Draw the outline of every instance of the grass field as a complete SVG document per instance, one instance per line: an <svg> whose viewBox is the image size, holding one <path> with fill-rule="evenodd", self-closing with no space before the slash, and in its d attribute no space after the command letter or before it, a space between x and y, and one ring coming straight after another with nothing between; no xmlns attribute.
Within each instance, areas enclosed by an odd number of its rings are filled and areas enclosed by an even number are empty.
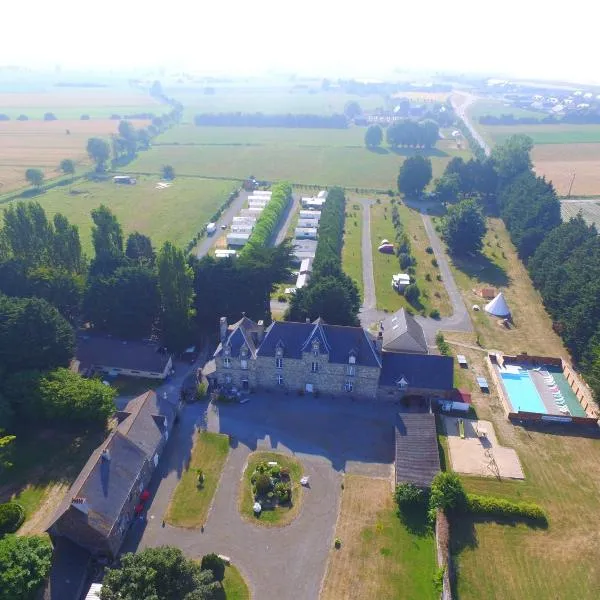
<svg viewBox="0 0 600 600"><path fill-rule="evenodd" d="M148 95L140 91L129 89L103 88L86 89L78 88L64 88L59 90L45 91L26 93L0 93L0 113L8 115L12 119L16 119L19 115L24 114L34 120L41 120L46 112L52 112L60 120L79 119L82 114L88 114L91 119L107 119L114 114L124 115L145 112L153 112L157 114L164 112L164 106Z"/></svg>
<svg viewBox="0 0 600 600"><path fill-rule="evenodd" d="M534 118L540 120L544 118L547 114L543 112L536 111L519 108L513 106L509 103L490 99L484 99L473 103L468 110L468 114L476 124L480 116L488 115L500 117L501 115L510 114L518 118L523 117Z"/></svg>
<svg viewBox="0 0 600 600"><path fill-rule="evenodd" d="M201 432L196 437L188 468L184 471L170 501L165 520L170 524L181 527L196 528L205 524L214 494L218 485L222 469L226 461L229 450L229 440L227 435L207 432ZM198 487L197 474L195 470L201 468L204 473L205 479L203 486Z"/></svg>
<svg viewBox="0 0 600 600"><path fill-rule="evenodd" d="M535 145L560 144L600 143L600 125L574 125L570 124L558 125L548 125L541 124L537 125L527 125L493 126L478 125L478 129L484 129L495 144L501 144L512 135L519 134L523 134L531 137Z"/></svg>
<svg viewBox="0 0 600 600"><path fill-rule="evenodd" d="M241 516L247 520L263 526L282 527L294 520L298 513L302 503L303 489L299 482L303 472L302 464L294 457L275 452L256 451L249 456L247 465L240 483L238 506ZM252 493L251 477L258 463L276 461L281 468L288 468L290 473L290 480L292 484L292 499L290 504L285 506L278 506L271 510L264 509L258 518L254 515L253 508L254 501Z"/></svg>
<svg viewBox="0 0 600 600"><path fill-rule="evenodd" d="M397 293L391 286L392 275L402 272L396 255L380 254L377 249L384 238L395 244L395 231L391 219L391 204L389 198L381 198L381 204L376 204L371 207L371 235L377 304L378 309L393 312L403 307L414 311L418 310L409 304L402 295ZM429 240L424 228L420 214L400 204L399 209L401 219L410 238L413 255L416 259L416 279L421 293L420 302L422 306L419 311L427 314L434 308L439 310L441 315L451 314L451 307L443 282L437 280L438 269L432 265L433 255L425 253L425 248L429 246ZM431 282L425 279L429 272Z"/></svg>
<svg viewBox="0 0 600 600"><path fill-rule="evenodd" d="M172 164L179 175L244 178L251 174L263 179L274 181L285 180L300 184L339 185L351 188L372 188L385 190L394 187L400 166L406 157L414 154L415 150L403 149L393 152L384 148L379 152L373 152L361 147L318 145L324 143L321 130L315 140L316 145L297 146L289 142L289 130L282 129L285 142L265 145L158 146L142 154L122 171L138 173L158 172L162 164ZM468 156L468 151L457 150L451 140L440 140L437 148L429 153L432 157L434 177L440 176L452 156ZM352 129L344 130L352 144L356 144L356 133ZM240 132L241 136L248 136L247 132Z"/></svg>
<svg viewBox="0 0 600 600"><path fill-rule="evenodd" d="M460 600L483 598L510 600L517 598L550 598L571 599L596 598L600 589L600 568L595 557L600 534L593 515L596 511L596 499L600 490L600 439L597 435L581 436L546 425L543 430L537 431L513 425L506 420L496 393L493 389L489 396L473 390L473 401L479 417L493 422L500 443L517 451L526 476L524 481L498 481L492 478L462 477L466 489L471 492L539 503L549 514L548 529L535 529L522 524L507 524L464 518L457 521L452 528L453 550L458 576L456 597ZM460 347L456 349L467 355L471 373L484 372L483 353ZM448 334L447 338L457 338L466 343L473 343L473 337L466 334Z"/></svg>
<svg viewBox="0 0 600 600"><path fill-rule="evenodd" d="M465 304L469 307L475 304L483 306L486 302L472 291L485 286L494 286L501 289L512 312L515 328L508 329L501 325L499 320L482 311L471 311L471 316L483 347L500 350L506 353L518 353L525 351L534 354L568 357L568 354L557 334L552 330L551 321L543 306L539 293L534 289L526 269L518 257L502 221L498 219L488 219L488 231L484 240L483 255L475 259L460 260L449 258L457 284L462 292Z"/></svg>
<svg viewBox="0 0 600 600"><path fill-rule="evenodd" d="M588 224L595 224L597 228L600 228L600 199L577 201L575 198L574 200L564 201L561 202L561 214L563 221L566 221L580 213L584 219Z"/></svg>
<svg viewBox="0 0 600 600"><path fill-rule="evenodd" d="M250 592L246 583L237 568L233 565L227 565L225 571L225 576L223 582L223 592L222 599L218 595L216 600L250 600Z"/></svg>
<svg viewBox="0 0 600 600"><path fill-rule="evenodd" d="M434 588L433 577L436 569L434 541L431 533L410 533L397 516L389 480L352 475L346 475L335 535L341 542L341 547L330 551L327 571L320 600L363 600L395 598L406 600L423 600L439 597Z"/></svg>
<svg viewBox="0 0 600 600"><path fill-rule="evenodd" d="M347 199L342 254L342 267L345 273L351 277L356 282L362 299L364 294L364 287L362 263L362 206L348 195Z"/></svg>
<svg viewBox="0 0 600 600"><path fill-rule="evenodd" d="M154 186L159 179L157 170L157 177L140 177L136 186L116 185L111 182L79 182L71 186L57 187L33 198L43 206L49 216L61 211L73 223L79 226L83 247L88 254L92 253L91 234L92 221L90 211L104 203L116 214L126 235L135 230L150 236L156 247L168 240L182 247L202 228L235 187L234 182L178 177L169 188L158 190Z"/></svg>

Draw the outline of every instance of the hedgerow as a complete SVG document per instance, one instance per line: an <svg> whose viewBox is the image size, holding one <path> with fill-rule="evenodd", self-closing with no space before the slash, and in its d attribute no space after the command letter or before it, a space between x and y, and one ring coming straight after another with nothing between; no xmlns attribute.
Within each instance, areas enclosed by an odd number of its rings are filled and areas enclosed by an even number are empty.
<svg viewBox="0 0 600 600"><path fill-rule="evenodd" d="M247 253L249 249L266 246L271 238L283 213L288 205L291 198L291 186L288 182L283 182L273 186L271 199L261 213L257 221L250 237L246 245L240 254Z"/></svg>
<svg viewBox="0 0 600 600"><path fill-rule="evenodd" d="M547 523L547 516L544 510L536 504L525 502L517 502L490 496L481 496L473 494L467 494L467 511L475 515L481 515L509 518L521 518L539 522L545 524Z"/></svg>
<svg viewBox="0 0 600 600"><path fill-rule="evenodd" d="M23 508L20 504L13 502L7 502L9 503L0 504L0 535L15 532L22 524L25 518L25 513Z"/></svg>

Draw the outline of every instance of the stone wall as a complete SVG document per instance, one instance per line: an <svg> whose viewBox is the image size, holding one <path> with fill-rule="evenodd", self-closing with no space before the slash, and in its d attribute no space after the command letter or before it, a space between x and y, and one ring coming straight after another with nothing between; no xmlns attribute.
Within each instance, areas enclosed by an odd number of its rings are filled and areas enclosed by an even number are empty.
<svg viewBox="0 0 600 600"><path fill-rule="evenodd" d="M397 386L384 386L382 385L378 387L377 395L377 399L381 401L396 401L401 399L404 397L413 395L416 396L422 396L428 398L451 398L452 394L452 391L440 390L428 388L407 387L406 390L400 391Z"/></svg>

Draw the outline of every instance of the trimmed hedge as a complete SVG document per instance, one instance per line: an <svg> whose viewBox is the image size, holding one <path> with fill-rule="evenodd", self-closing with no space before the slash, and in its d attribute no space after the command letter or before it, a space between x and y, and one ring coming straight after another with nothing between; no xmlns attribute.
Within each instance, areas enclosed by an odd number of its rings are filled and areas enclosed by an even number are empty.
<svg viewBox="0 0 600 600"><path fill-rule="evenodd" d="M240 254L244 254L249 249L267 246L284 211L288 205L291 197L291 186L288 182L283 182L273 186L271 199L261 213L257 221L250 237L246 245Z"/></svg>
<svg viewBox="0 0 600 600"><path fill-rule="evenodd" d="M7 502L9 503L0 504L0 535L15 532L23 523L25 519L25 512L23 508L20 504L13 502Z"/></svg>
<svg viewBox="0 0 600 600"><path fill-rule="evenodd" d="M322 208L318 232L318 243L313 266L313 270L317 271L321 265L332 259L341 269L341 253L343 244L343 240L346 200L343 188L337 187L333 187L328 191L327 200Z"/></svg>
<svg viewBox="0 0 600 600"><path fill-rule="evenodd" d="M489 496L481 496L473 494L467 494L467 511L475 515L481 515L508 518L520 518L547 524L547 516L544 510L536 504L525 502L516 502L500 498Z"/></svg>

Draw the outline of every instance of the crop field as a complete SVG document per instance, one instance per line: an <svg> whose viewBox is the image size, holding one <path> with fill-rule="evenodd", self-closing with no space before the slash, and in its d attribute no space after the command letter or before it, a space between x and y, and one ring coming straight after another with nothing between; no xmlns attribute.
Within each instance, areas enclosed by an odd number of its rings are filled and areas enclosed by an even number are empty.
<svg viewBox="0 0 600 600"><path fill-rule="evenodd" d="M595 224L597 228L600 228L600 199L590 199L586 200L570 199L561 201L561 214L563 221L566 221L580 213L584 219L589 224Z"/></svg>
<svg viewBox="0 0 600 600"><path fill-rule="evenodd" d="M393 95L393 99L400 98L407 98L413 102L422 102L426 103L431 102L446 102L451 92L433 92L411 91L406 92L399 92Z"/></svg>
<svg viewBox="0 0 600 600"><path fill-rule="evenodd" d="M30 120L42 120L45 112L52 112L60 120L64 119L71 120L80 118L82 114L87 114L92 118L105 119L114 114L124 115L145 112L164 113L164 107L150 96L140 91L125 89L101 88L88 89L74 88L63 88L59 90L25 93L0 93L0 113L8 115L11 119L15 119L22 114L28 116Z"/></svg>
<svg viewBox="0 0 600 600"><path fill-rule="evenodd" d="M486 115L496 116L498 117L505 114L511 114L515 117L523 117L534 118L540 120L544 118L547 114L543 112L530 110L514 107L510 103L489 99L479 100L471 105L468 110L468 113L475 123L478 123L479 117Z"/></svg>
<svg viewBox="0 0 600 600"><path fill-rule="evenodd" d="M79 226L85 253L92 254L90 211L103 203L114 212L122 225L125 235L136 230L151 237L155 247L168 240L183 247L206 223L235 187L233 182L178 177L169 188L156 189L155 185L159 178L157 173L156 177L139 177L137 185L119 185L108 182L83 182L68 186L59 186L33 198L43 206L49 216L61 211L73 223Z"/></svg>
<svg viewBox="0 0 600 600"><path fill-rule="evenodd" d="M48 121L8 121L0 122L0 193L4 193L27 185L24 174L27 168L34 167L42 169L47 179L59 176L59 162L65 158L72 158L82 167L89 165L86 149L87 140L94 136L106 137L117 132L118 124L116 120L103 119L86 121L76 120ZM146 121L135 121L136 126L142 126Z"/></svg>
<svg viewBox="0 0 600 600"><path fill-rule="evenodd" d="M538 175L542 175L551 180L560 196L564 196L568 194L571 181L575 174L571 195L587 196L600 194L600 143L581 143L579 144L548 144L535 146L532 153L535 170Z"/></svg>
<svg viewBox="0 0 600 600"><path fill-rule="evenodd" d="M327 131L317 130L311 145L311 137L305 131L302 135L306 145L300 146L291 142L291 133L298 131L281 129L283 142L260 145L232 145L157 146L140 156L125 169L134 173L155 173L164 164L172 164L178 174L191 176L235 178L240 179L252 174L259 178L273 181L288 180L297 184L339 185L351 188L372 188L384 190L395 187L399 168L406 157L416 153L411 149L400 149L393 151L383 148L377 152L372 152L359 145L357 130ZM427 153L432 157L434 177L440 176L449 160L454 156L469 157L468 150L457 150L453 140L439 140L437 148ZM341 133L346 133L350 146L341 146ZM247 139L251 132L240 127L240 139ZM325 138L330 132L338 145L329 145ZM236 134L230 130L226 134L231 136ZM178 131L174 130L171 135L176 136ZM210 132L214 137L219 132ZM271 131L269 135L278 135Z"/></svg>
<svg viewBox="0 0 600 600"><path fill-rule="evenodd" d="M491 126L478 125L478 129L484 130L489 138L496 144L502 143L511 136L517 134L523 134L531 137L535 145L550 144L600 143L600 125L582 125L566 124L556 125L541 124L537 125L525 125Z"/></svg>

